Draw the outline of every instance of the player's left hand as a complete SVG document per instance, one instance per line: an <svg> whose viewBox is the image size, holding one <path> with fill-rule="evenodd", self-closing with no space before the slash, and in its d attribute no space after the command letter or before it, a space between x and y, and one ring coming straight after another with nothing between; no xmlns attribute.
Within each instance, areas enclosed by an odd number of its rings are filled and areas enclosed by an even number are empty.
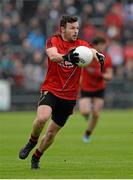
<svg viewBox="0 0 133 180"><path fill-rule="evenodd" d="M104 55L100 53L96 53L96 55L98 59L101 66L101 72L103 72L104 64L105 60L105 56Z"/></svg>

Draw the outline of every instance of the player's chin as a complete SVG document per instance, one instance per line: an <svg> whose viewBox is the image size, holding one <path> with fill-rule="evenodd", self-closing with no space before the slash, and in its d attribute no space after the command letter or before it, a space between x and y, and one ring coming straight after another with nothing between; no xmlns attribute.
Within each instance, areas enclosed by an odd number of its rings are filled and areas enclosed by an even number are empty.
<svg viewBox="0 0 133 180"><path fill-rule="evenodd" d="M72 39L72 41L76 41L77 40L77 36L73 36Z"/></svg>

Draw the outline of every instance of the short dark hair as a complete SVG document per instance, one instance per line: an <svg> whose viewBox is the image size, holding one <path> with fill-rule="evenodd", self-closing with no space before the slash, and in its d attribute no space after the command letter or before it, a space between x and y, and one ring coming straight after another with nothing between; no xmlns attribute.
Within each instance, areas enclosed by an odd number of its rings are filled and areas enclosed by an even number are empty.
<svg viewBox="0 0 133 180"><path fill-rule="evenodd" d="M92 45L98 45L100 43L106 43L106 39L103 37L95 37L92 41Z"/></svg>
<svg viewBox="0 0 133 180"><path fill-rule="evenodd" d="M78 21L78 18L75 16L63 15L61 18L60 23L60 27L65 27L67 23L73 23Z"/></svg>

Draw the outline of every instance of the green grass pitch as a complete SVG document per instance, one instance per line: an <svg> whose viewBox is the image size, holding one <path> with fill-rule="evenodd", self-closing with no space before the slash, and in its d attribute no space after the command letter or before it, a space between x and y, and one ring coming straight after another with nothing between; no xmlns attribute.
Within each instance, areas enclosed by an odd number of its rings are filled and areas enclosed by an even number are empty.
<svg viewBox="0 0 133 180"><path fill-rule="evenodd" d="M107 179L115 179L113 178L122 179L126 179L133 178L133 114L131 110L127 110L111 111L103 111L100 117L98 125L94 132L91 142L87 144L82 142L82 136L87 125L85 121L77 111L71 116L66 125L58 134L54 143L49 149L50 150L46 151L41 160L41 168L38 170L30 170L30 160L32 152L26 160L19 160L18 153L21 147L26 143L28 138L30 134L32 122L35 116L35 112L1 112L0 115L0 179L60 179L100 179L98 178Z"/></svg>

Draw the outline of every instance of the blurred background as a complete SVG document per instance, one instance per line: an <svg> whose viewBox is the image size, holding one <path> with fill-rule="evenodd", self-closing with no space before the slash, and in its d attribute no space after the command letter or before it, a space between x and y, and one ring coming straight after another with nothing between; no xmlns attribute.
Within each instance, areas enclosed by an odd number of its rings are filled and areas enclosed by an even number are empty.
<svg viewBox="0 0 133 180"><path fill-rule="evenodd" d="M108 43L107 51L112 58L114 77L107 85L107 89L105 99L105 108L116 109L124 109L133 108L133 0L56 0L1 0L0 3L0 111L29 110L35 110L37 106L37 102L39 95L40 84L43 82L47 67L46 55L44 51L46 38L56 32L59 24L60 16L64 14L75 15L79 16L80 29L80 37L90 42L96 36L103 36L107 39Z"/></svg>

